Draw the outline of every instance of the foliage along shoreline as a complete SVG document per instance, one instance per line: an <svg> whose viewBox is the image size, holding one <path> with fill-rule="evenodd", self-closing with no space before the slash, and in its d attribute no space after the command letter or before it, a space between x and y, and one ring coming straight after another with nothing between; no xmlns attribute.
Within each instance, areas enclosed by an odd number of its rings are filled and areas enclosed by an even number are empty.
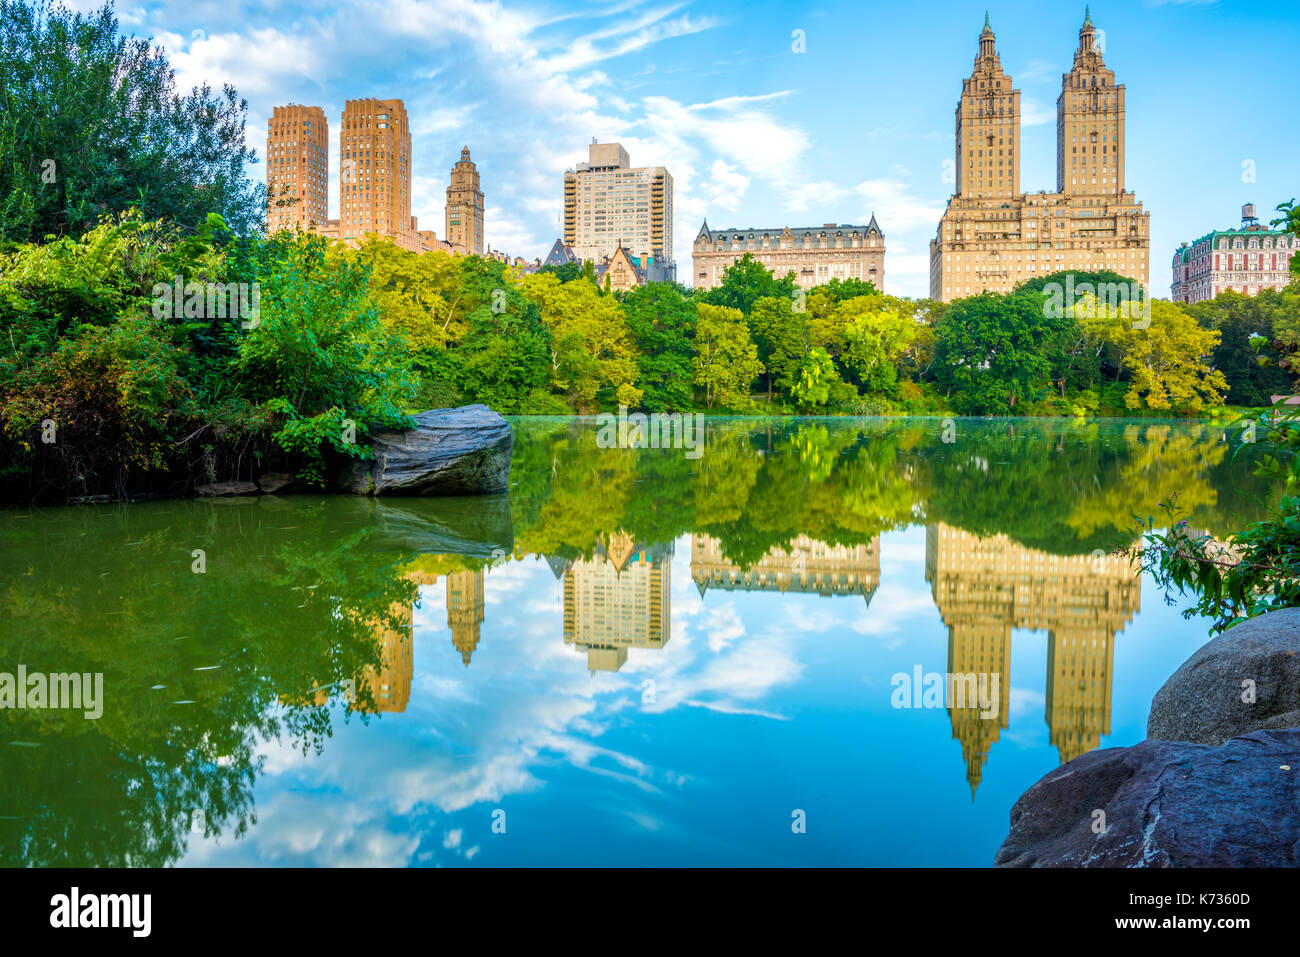
<svg viewBox="0 0 1300 957"><path fill-rule="evenodd" d="M602 289L576 266L519 276L503 263L479 257L408 253L377 237L355 249L308 233L236 236L215 213L189 233L131 210L81 235L0 248L0 374L0 491L7 502L92 496L185 495L204 482L254 479L269 471L290 472L303 484L322 487L348 460L371 455L364 437L376 429L409 429L416 411L478 402L511 416L583 416L619 409L748 417L835 416L1193 417L1228 421L1242 414L1221 404L1225 395L1257 402L1273 389L1292 389L1282 346L1267 365L1239 354L1287 332L1291 292L1252 298L1224 295L1201 311L1205 325L1171 303L1154 302L1150 329L1141 330L1086 298L1054 320L1045 289L1027 286L1005 295L987 293L945 305L882 295L867 283L835 281L803 293L748 258L735 264L718 289L698 293L660 282L621 295ZM210 309L213 289L256 289L257 317ZM1232 378L1200 358L1219 355Z"/></svg>
<svg viewBox="0 0 1300 957"><path fill-rule="evenodd" d="M365 438L378 429L409 429L416 411L480 402L505 415L581 415L618 410L753 415L934 415L1232 417L1225 405L1258 408L1295 389L1291 355L1300 341L1300 284L1250 297L1227 293L1210 302L1186 306L1149 298L1150 324L1141 324L1086 295L1062 305L1058 289L1129 281L1113 273L1061 273L1030 280L1008 294L985 293L947 303L885 295L863 280L836 280L806 291L745 256L709 291L656 282L622 294L600 286L590 265L571 264L522 275L492 258L409 253L376 236L355 248L308 233L263 234L264 210L296 201L250 181L248 167L259 160L245 136L246 105L234 89L178 91L164 51L121 32L110 5L85 15L49 3L0 4L0 148L13 162L0 165L0 503L190 494L200 484L285 472L316 488L352 460L372 455ZM1300 232L1300 212L1287 202L1278 207L1292 231ZM220 294L240 289L238 309L221 308Z"/></svg>

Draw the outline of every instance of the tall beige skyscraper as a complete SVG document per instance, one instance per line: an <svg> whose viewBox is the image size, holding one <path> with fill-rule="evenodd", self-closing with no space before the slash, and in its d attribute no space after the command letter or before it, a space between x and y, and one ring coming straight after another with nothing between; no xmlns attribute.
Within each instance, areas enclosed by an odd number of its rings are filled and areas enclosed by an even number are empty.
<svg viewBox="0 0 1300 957"><path fill-rule="evenodd" d="M324 226L327 220L328 148L328 126L323 109L293 104L275 107L268 123L266 154L267 170L267 201L266 224L268 232L284 229L305 229L312 225Z"/></svg>
<svg viewBox="0 0 1300 957"><path fill-rule="evenodd" d="M418 252L421 248L417 224L411 214L412 189L411 140L407 115L401 100L365 98L345 101L340 139L340 212L337 238L356 242L371 232L390 236L396 244L405 249Z"/></svg>
<svg viewBox="0 0 1300 957"><path fill-rule="evenodd" d="M613 255L620 245L632 256L642 260L672 262L673 185L671 176L663 166L631 168L628 152L618 143L599 144L593 139L587 160L564 174L564 240L580 260L600 261Z"/></svg>
<svg viewBox="0 0 1300 957"><path fill-rule="evenodd" d="M956 191L959 196L970 198L1005 199L1019 193L1019 149L1021 112L1020 91L1013 88L1011 77L1003 71L995 45L995 38L987 17L979 41L979 48L970 77L965 79L956 113Z"/></svg>
<svg viewBox="0 0 1300 957"><path fill-rule="evenodd" d="M1062 89L1057 101L1057 192L1066 196L1121 197L1124 191L1125 86L1115 84L1115 74L1104 62L1090 15L1086 14L1071 70L1062 76Z"/></svg>
<svg viewBox="0 0 1300 957"><path fill-rule="evenodd" d="M451 170L451 180L446 192L445 240L454 246L459 246L468 254L482 255L484 247L484 195L480 187L480 176L476 166L470 158L470 151L467 145L462 149L460 159Z"/></svg>
<svg viewBox="0 0 1300 957"><path fill-rule="evenodd" d="M480 639L480 629L485 617L484 586L484 571L480 569L450 572L446 577L446 601L448 625L452 635L453 646L461 653L463 664L467 667Z"/></svg>
<svg viewBox="0 0 1300 957"><path fill-rule="evenodd" d="M956 117L956 186L930 245L930 297L944 302L988 291L1007 292L1030 279L1054 272L1110 270L1146 286L1149 282L1149 215L1124 184L1125 90L1105 63L1091 16L1085 13L1071 70L1063 76L1057 111L1057 183L1055 192L1020 193L1020 94L1001 66L993 31L986 17L972 74L964 82Z"/></svg>

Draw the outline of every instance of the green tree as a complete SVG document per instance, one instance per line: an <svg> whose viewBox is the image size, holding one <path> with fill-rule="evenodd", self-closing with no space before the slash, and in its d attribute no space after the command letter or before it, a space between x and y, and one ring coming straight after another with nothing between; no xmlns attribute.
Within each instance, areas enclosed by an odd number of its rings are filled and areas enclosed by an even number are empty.
<svg viewBox="0 0 1300 957"><path fill-rule="evenodd" d="M701 303L695 339L694 382L701 389L706 408L733 411L744 411L751 407L750 386L763 370L745 324L743 314L737 309Z"/></svg>
<svg viewBox="0 0 1300 957"><path fill-rule="evenodd" d="M768 398L772 398L774 384L781 384L785 393L789 396L789 388L798 377L798 371L809 349L809 330L806 313L796 311L791 300L785 297L767 296L755 301L746 317L751 337L758 350L758 356L764 367Z"/></svg>
<svg viewBox="0 0 1300 957"><path fill-rule="evenodd" d="M1033 399L1050 386L1052 371L1062 363L1061 332L1066 320L1048 317L1041 294L1020 292L1004 295L988 292L951 303L936 328L935 378L940 387L946 389L955 408L965 414L1005 414L1013 412L1018 402Z"/></svg>
<svg viewBox="0 0 1300 957"><path fill-rule="evenodd" d="M304 457L303 478L323 479L326 452L357 458L370 455L364 434L379 428L409 428L412 424L406 412L413 394L409 351L403 338L384 326L367 290L368 269L312 233L300 233L286 249L273 249L262 276L260 317L240 344L234 367L242 394L269 413L277 427L271 437L283 450Z"/></svg>
<svg viewBox="0 0 1300 957"><path fill-rule="evenodd" d="M477 256L456 257L461 266L461 297L457 308L465 311L467 330L453 351L453 366L466 399L485 404L503 414L521 414L527 411L556 411L546 398L550 376L553 336L542 320L538 306L521 291L502 262Z"/></svg>
<svg viewBox="0 0 1300 957"><path fill-rule="evenodd" d="M637 370L636 386L642 393L641 406L650 411L682 411L692 408L693 391L691 385L692 374L693 344L697 320L697 307L675 284L654 282L632 290L622 299L627 325L632 336Z"/></svg>
<svg viewBox="0 0 1300 957"><path fill-rule="evenodd" d="M1271 404L1273 394L1290 394L1292 376L1277 364L1282 357L1269 344L1281 334L1274 317L1283 318L1289 296L1286 291L1262 290L1257 296L1248 296L1231 290L1222 292L1213 299L1182 305L1183 310L1194 317L1204 327L1219 331L1221 338L1210 359L1211 366L1223 374L1228 386L1225 400L1229 404L1259 407ZM1280 325L1285 328L1285 319Z"/></svg>
<svg viewBox="0 0 1300 957"><path fill-rule="evenodd" d="M573 408L585 414L616 405L639 406L641 394L634 384L638 371L634 358L634 347L622 306L615 297L602 292L592 283L584 279L562 284L554 275L537 274L524 277L521 283L522 292L538 306L542 320L552 334L551 376L553 389Z"/></svg>
<svg viewBox="0 0 1300 957"><path fill-rule="evenodd" d="M700 294L700 301L712 305L736 309L747 315L757 300L764 297L784 298L788 301L792 300L795 290L794 272L789 272L784 278L778 279L750 254L746 253L725 269L719 285Z"/></svg>
<svg viewBox="0 0 1300 957"><path fill-rule="evenodd" d="M863 386L870 393L894 394L898 379L897 363L917 338L918 327L913 315L908 309L895 306L885 297L876 294L845 299L836 309L836 319L841 329L841 362Z"/></svg>
<svg viewBox="0 0 1300 957"><path fill-rule="evenodd" d="M162 50L151 48L148 41L120 36L111 3L86 15L48 1L0 0L0 239L20 242L52 235L79 235L95 226L101 217L137 208L147 220L163 218L185 230L197 229L210 212L218 212L237 235L258 229L264 213L264 191L249 181L244 168L256 157L245 141L246 104L228 84L218 95L205 85L182 95L176 91L172 68Z"/></svg>
<svg viewBox="0 0 1300 957"><path fill-rule="evenodd" d="M791 394L799 410L806 413L824 410L834 393L839 376L833 361L827 352L821 347L813 347L800 363L791 390Z"/></svg>
<svg viewBox="0 0 1300 957"><path fill-rule="evenodd" d="M1190 413L1198 412L1207 404L1220 404L1228 383L1220 371L1207 368L1200 357L1212 354L1219 342L1219 333L1202 327L1176 305L1165 300L1152 303L1150 325L1137 329L1132 321L1120 320L1113 337L1122 349L1124 365L1130 377L1130 386L1125 396L1125 402L1129 409L1145 408Z"/></svg>
<svg viewBox="0 0 1300 957"><path fill-rule="evenodd" d="M540 274L550 274L555 276L562 282L571 282L583 275L583 265L576 262L570 262L557 265L543 265L536 271Z"/></svg>

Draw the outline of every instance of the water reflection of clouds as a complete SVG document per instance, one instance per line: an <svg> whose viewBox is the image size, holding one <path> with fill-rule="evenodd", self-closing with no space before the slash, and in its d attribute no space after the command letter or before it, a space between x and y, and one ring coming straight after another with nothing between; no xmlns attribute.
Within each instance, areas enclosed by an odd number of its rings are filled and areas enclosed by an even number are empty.
<svg viewBox="0 0 1300 957"><path fill-rule="evenodd" d="M926 580L924 527L884 535L882 577L868 604L861 593L824 597L815 593L710 589L702 598L691 578L690 542L677 541L671 564L671 638L661 647L633 647L619 671L592 670L582 648L564 642L563 584L543 559L528 558L491 568L484 577L484 602L491 606L468 669L452 644L442 584L424 585L414 617L415 688L406 711L337 727L322 756L304 755L279 742L265 747L265 773L257 785L259 824L241 841L193 849L187 862L298 864L445 864L515 860L517 845L494 844L489 828L492 809L544 808L545 821L568 814L600 815L605 842L626 831L668 840L703 839L690 821L714 800L736 800L737 767L717 765L706 737L726 738L751 760L766 747L787 775L822 781L816 750L805 755L787 734L825 736L825 747L850 762L840 773L858 774L866 745L840 739L867 720L887 723L870 770L891 776L901 790L884 803L911 800L937 786L945 794L961 781L962 744L953 740L956 719L946 711L898 713L889 704L889 674L918 664L942 672L952 641ZM1001 793L1013 779L1023 785L1054 763L1044 713L1045 634L1016 628L1012 641L1009 728L993 746ZM940 765L911 784L898 777L894 747L939 757ZM980 824L990 842L1004 822ZM572 848L575 862L601 850Z"/></svg>
<svg viewBox="0 0 1300 957"><path fill-rule="evenodd" d="M541 595L558 586L546 564L530 559L487 572L484 599L495 606L471 669L465 669L449 643L445 603L437 586L425 586L413 617L417 690L406 711L372 718L368 729L356 721L338 728L322 755L304 755L281 741L266 744L264 774L258 784L259 822L242 841L192 847L188 863L369 864L431 863L438 858L425 847L423 829L437 827L434 814L451 815L479 805L488 810L512 796L531 793L543 788L548 771L560 764L651 795L684 785L688 775L659 773L639 758L596 743L610 719L628 708L638 690L629 673L588 673L583 656L561 641L561 610Z"/></svg>

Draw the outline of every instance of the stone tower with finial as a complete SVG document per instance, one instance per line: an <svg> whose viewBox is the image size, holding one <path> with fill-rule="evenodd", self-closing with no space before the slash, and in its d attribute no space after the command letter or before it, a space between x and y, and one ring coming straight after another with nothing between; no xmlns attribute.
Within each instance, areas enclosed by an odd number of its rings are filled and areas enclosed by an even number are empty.
<svg viewBox="0 0 1300 957"><path fill-rule="evenodd" d="M1114 72L1104 62L1104 35L1097 30L1086 6L1071 70L1063 75L1061 91L1057 105L1057 192L1071 196L1114 197L1124 193L1125 168L1125 86L1116 84Z"/></svg>
<svg viewBox="0 0 1300 957"><path fill-rule="evenodd" d="M955 168L943 174L955 187L930 244L930 297L944 302L987 291L1005 293L1032 279L1061 272L1115 272L1147 287L1149 280L1150 215L1125 184L1125 89L1105 62L1106 38L1086 8L1070 72L1064 74L1057 106L1057 190L1021 193L1021 95L1001 66L995 34L987 12L979 40L972 74L964 80L956 115L955 160Z"/></svg>
<svg viewBox="0 0 1300 957"><path fill-rule="evenodd" d="M996 39L987 12L971 75L963 81L962 94L956 110L956 194L963 197L982 199L1009 198L1019 192L1020 157L1019 150L1021 112L1020 91L1013 88L1011 77L1003 71L996 47Z"/></svg>
<svg viewBox="0 0 1300 957"><path fill-rule="evenodd" d="M475 163L471 159L469 147L464 146L459 159L452 169L450 183L446 191L445 240L468 254L482 255L484 248L484 195L480 187L480 176Z"/></svg>

